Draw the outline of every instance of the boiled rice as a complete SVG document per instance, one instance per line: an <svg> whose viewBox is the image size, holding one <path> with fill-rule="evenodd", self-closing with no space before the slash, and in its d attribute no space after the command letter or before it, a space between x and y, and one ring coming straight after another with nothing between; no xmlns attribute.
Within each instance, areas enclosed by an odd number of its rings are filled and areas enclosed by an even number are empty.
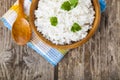
<svg viewBox="0 0 120 80"><path fill-rule="evenodd" d="M95 17L95 13L94 8L92 4L92 1L90 0L79 0L78 5L73 9L69 11L62 10L61 8L61 4L66 1L68 0L40 0L38 4L38 7L36 11L35 9L35 17L36 15L35 26L36 26L38 31L42 34L43 34L44 37L49 40L53 43L57 45L59 44L60 45L71 44L72 42L76 42L83 39L87 36L88 32L92 27L93 22ZM83 28L80 31L76 32L75 33L71 31L71 28L74 22L76 22ZM52 16L56 16L58 19L58 25L55 27L52 26L50 22L50 17Z"/></svg>

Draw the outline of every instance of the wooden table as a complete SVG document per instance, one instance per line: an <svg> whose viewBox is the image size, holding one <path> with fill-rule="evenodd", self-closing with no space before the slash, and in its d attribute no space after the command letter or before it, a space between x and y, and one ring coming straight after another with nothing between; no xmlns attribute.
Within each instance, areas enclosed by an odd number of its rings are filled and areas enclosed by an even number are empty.
<svg viewBox="0 0 120 80"><path fill-rule="evenodd" d="M68 53L60 63L55 68L51 65L34 51L26 46L19 46L14 43L11 37L11 33L0 21L0 80L120 80L120 0L106 0L107 2L107 9L102 15L100 26L98 30L97 30L95 34L87 43L80 47L69 51ZM0 17L5 13L16 0L0 0Z"/></svg>

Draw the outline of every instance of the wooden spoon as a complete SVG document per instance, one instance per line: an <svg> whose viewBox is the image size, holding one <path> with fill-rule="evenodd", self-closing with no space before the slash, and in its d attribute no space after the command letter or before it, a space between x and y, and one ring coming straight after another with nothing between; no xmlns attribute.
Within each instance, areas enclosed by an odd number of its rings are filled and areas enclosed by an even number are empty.
<svg viewBox="0 0 120 80"><path fill-rule="evenodd" d="M12 27L12 36L15 42L19 45L25 45L30 39L32 31L30 27L29 23L25 18L24 9L23 11L23 6L24 0L18 0L19 2L19 9L17 18Z"/></svg>

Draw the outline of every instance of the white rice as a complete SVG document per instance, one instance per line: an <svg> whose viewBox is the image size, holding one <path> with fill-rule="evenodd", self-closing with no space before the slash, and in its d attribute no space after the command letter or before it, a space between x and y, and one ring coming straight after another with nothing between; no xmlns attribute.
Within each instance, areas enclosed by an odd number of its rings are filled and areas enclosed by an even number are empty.
<svg viewBox="0 0 120 80"><path fill-rule="evenodd" d="M35 22L35 26L36 26L38 31L42 34L43 34L44 37L49 40L53 43L57 45L59 44L60 45L71 44L72 42L76 42L83 39L87 36L88 32L92 27L92 23L93 23L95 17L95 13L91 0L79 0L78 5L73 9L69 11L62 10L61 7L62 3L66 1L69 1L67 0L40 0L38 5L38 9L35 12L36 19ZM80 31L76 32L75 33L71 31L71 29L72 25L76 22L83 28ZM55 25L55 27L51 25L50 21L50 17L53 17L51 16L56 16L58 20L58 23L56 27Z"/></svg>

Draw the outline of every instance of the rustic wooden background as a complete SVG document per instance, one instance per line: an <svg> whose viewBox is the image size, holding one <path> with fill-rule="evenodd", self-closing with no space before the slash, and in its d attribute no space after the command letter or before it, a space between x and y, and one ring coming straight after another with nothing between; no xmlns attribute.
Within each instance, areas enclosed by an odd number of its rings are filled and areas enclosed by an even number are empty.
<svg viewBox="0 0 120 80"><path fill-rule="evenodd" d="M87 43L80 47L69 51L68 53L60 63L55 68L51 65L34 51L26 46L21 47L21 46L16 45L13 41L11 37L11 33L0 21L0 80L120 80L120 0L106 0L107 2L107 9L102 15L100 26L99 28L95 34ZM5 13L16 0L0 0L0 17Z"/></svg>

